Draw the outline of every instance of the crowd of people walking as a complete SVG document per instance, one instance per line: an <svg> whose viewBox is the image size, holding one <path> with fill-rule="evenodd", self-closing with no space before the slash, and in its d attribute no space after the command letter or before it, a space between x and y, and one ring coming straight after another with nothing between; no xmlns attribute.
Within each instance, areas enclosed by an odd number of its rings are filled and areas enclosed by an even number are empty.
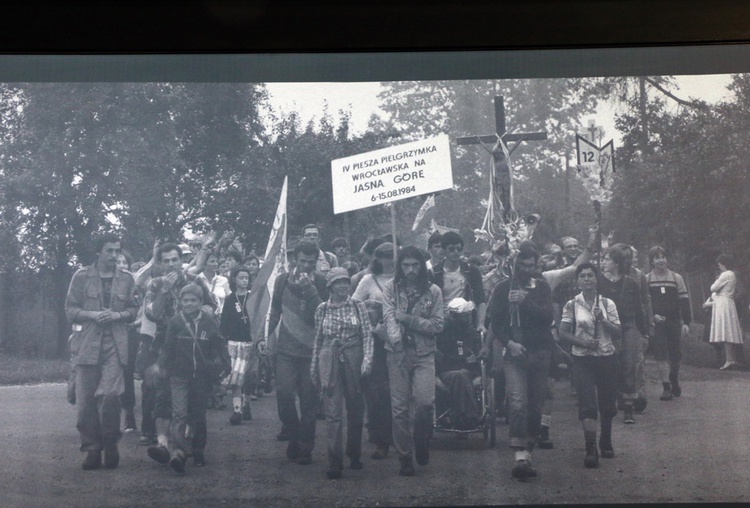
<svg viewBox="0 0 750 508"><path fill-rule="evenodd" d="M77 271L71 281L64 309L72 326L70 341L72 372L67 397L76 407L84 470L118 467L122 410L125 432L137 432L135 380L141 380L141 442L150 458L184 475L189 457L196 468L206 465L207 408L224 408L224 393L231 401L228 422L236 426L253 419L251 402L271 391L270 378L274 378L280 430L276 439L286 443L286 458L304 466L313 463L317 419L325 419L329 479L342 478L346 456L350 470L363 469L363 429L374 446L370 459L383 460L393 451L399 460L399 475L414 476L417 466L428 466L437 405L446 424L463 431L477 428L483 415L476 398L480 361L490 365L497 396L497 413L488 417L507 420L513 477L523 481L538 475L531 458L535 448L553 448L550 378L569 370L585 444L584 468L599 468L599 460L617 457L613 426L620 410L623 424L633 425L646 406L645 354L653 354L662 384L661 402L680 397L681 344L693 321L690 298L684 278L669 267L668 251L658 245L648 250L649 272L637 268L637 250L623 243L601 246L593 226L584 250L572 236L542 248L527 240L514 253L502 242L484 256L464 256L464 239L456 232L432 233L425 249L401 243L391 235L368 239L354 259L344 238L330 242L335 253L321 249L320 227L309 223L288 255L290 270L275 278L266 326L254 337L250 300L262 260L229 236L208 236L199 244L155 243L150 261L134 263L118 236L106 233L95 241L96 262ZM741 366L742 333L734 298L739 287L732 257L723 254L716 260L719 274L704 305L711 316L707 339L722 348L726 359L722 371Z"/></svg>

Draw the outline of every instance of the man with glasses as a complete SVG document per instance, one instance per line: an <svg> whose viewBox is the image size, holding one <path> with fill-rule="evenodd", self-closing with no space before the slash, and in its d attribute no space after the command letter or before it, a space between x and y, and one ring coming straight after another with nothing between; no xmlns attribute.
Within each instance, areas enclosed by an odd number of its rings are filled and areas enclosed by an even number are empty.
<svg viewBox="0 0 750 508"><path fill-rule="evenodd" d="M493 334L505 349L504 368L506 379L506 396L509 402L509 445L515 452L515 462L511 475L521 481L537 475L531 464L531 453L539 436L543 404L547 388L547 379L554 339L551 330L554 315L550 285L535 272L539 254L532 242L522 242L514 266L513 276L497 284L490 299L490 312Z"/></svg>
<svg viewBox="0 0 750 508"><path fill-rule="evenodd" d="M465 430L475 429L479 422L479 412L473 395L472 378L478 368L477 359L478 349L481 345L480 336L486 332L485 327L486 302L481 273L478 268L462 260L464 240L457 232L449 231L441 236L441 245L446 257L443 261L433 266L433 281L442 291L445 314L444 328L437 338L436 368L440 385L447 393L453 416L452 426ZM474 311L462 312L457 299L462 299L467 302L474 302Z"/></svg>
<svg viewBox="0 0 750 508"><path fill-rule="evenodd" d="M307 224L302 229L302 233L303 241L313 243L318 249L318 254L315 271L319 273L325 277L331 268L340 266L338 259L333 253L325 251L320 248L320 228L315 224Z"/></svg>

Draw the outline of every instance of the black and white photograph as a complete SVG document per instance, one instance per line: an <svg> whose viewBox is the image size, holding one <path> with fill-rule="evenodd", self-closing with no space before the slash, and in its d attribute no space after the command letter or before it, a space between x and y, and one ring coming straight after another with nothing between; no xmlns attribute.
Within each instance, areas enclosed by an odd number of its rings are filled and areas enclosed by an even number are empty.
<svg viewBox="0 0 750 508"><path fill-rule="evenodd" d="M750 367L743 340L750 334L750 46L742 42L702 44L690 33L682 43L623 45L525 44L503 48L392 48L356 51L308 46L250 51L84 51L3 51L0 55L0 408L1 489L4 507L80 506L458 506L747 502L750 435L746 430ZM226 4L206 2L227 27L233 27ZM236 10L255 23L253 8Z"/></svg>

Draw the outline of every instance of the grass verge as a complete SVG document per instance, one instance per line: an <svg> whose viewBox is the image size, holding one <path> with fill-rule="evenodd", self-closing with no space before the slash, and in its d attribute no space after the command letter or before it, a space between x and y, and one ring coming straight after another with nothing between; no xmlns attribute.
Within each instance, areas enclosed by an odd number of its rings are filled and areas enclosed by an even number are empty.
<svg viewBox="0 0 750 508"><path fill-rule="evenodd" d="M18 357L0 353L0 385L11 385L34 384L48 382L61 382L67 380L71 369L69 360L59 359L48 359L26 358Z"/></svg>

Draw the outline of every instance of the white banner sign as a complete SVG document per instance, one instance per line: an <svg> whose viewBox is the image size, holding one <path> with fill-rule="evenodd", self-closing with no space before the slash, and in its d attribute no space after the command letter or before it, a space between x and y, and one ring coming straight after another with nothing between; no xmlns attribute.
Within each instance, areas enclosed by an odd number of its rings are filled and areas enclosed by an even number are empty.
<svg viewBox="0 0 750 508"><path fill-rule="evenodd" d="M441 135L435 137L334 160L331 163L334 213L338 214L377 205L452 188L453 184L448 135Z"/></svg>

